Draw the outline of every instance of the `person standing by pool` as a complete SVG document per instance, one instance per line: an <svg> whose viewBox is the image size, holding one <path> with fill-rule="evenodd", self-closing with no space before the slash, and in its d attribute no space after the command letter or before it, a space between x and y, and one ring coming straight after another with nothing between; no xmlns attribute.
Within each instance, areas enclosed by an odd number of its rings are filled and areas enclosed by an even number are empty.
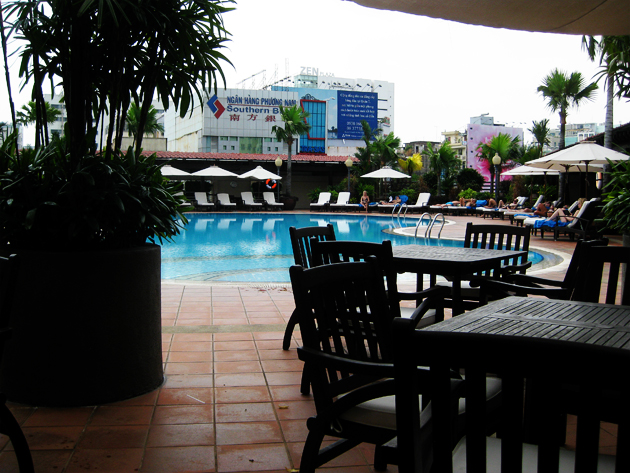
<svg viewBox="0 0 630 473"><path fill-rule="evenodd" d="M368 195L367 192L368 191L363 191L363 194L361 198L361 204L365 209L367 214L370 200Z"/></svg>

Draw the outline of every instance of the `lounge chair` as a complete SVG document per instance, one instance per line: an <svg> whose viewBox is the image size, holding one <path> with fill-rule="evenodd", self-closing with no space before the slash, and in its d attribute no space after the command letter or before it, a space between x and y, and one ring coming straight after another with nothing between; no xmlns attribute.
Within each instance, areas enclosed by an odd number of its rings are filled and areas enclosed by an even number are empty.
<svg viewBox="0 0 630 473"><path fill-rule="evenodd" d="M350 192L339 192L337 200L337 201L338 202L329 204L329 208L332 210L343 210L348 207L349 203L350 196Z"/></svg>
<svg viewBox="0 0 630 473"><path fill-rule="evenodd" d="M559 234L569 234L570 240L574 240L575 235L583 239L593 233L591 226L596 217L598 216L602 208L601 201L593 200L584 202L577 216L572 218L572 220L565 225L558 225L557 222L554 226L547 224L543 224L540 229L541 231L541 238L544 238L544 231L553 231L554 235L554 240L558 240Z"/></svg>
<svg viewBox="0 0 630 473"><path fill-rule="evenodd" d="M418 212L425 210L428 210L428 205L431 195L430 193L420 193L418 196L417 203L409 205L405 205L406 209L405 208L405 213L410 210L413 213L414 210L418 210Z"/></svg>
<svg viewBox="0 0 630 473"><path fill-rule="evenodd" d="M217 194L217 200L218 200L221 207L224 208L236 209L237 205L237 204L230 201L230 197L229 194L225 193L221 193Z"/></svg>
<svg viewBox="0 0 630 473"><path fill-rule="evenodd" d="M284 209L284 203L280 203L276 202L275 198L275 194L272 192L263 192L263 198L267 205L269 209L276 209L280 210Z"/></svg>
<svg viewBox="0 0 630 473"><path fill-rule="evenodd" d="M241 197L243 201L243 205L247 208L252 209L262 209L264 204L255 202L253 196L252 192L241 192Z"/></svg>
<svg viewBox="0 0 630 473"><path fill-rule="evenodd" d="M523 211L521 207L520 211L507 211L505 215L507 215L510 220L510 224L516 222L517 226L523 226L526 218L533 217L533 215L530 211L529 213ZM541 194L531 208L536 209L539 204L543 202L545 196Z"/></svg>
<svg viewBox="0 0 630 473"><path fill-rule="evenodd" d="M316 203L311 203L310 206L310 210L319 210L321 211L327 209L330 204L331 194L330 192L321 192L319 195L318 202Z"/></svg>
<svg viewBox="0 0 630 473"><path fill-rule="evenodd" d="M195 195L196 205L198 208L207 209L213 209L215 208L215 204L207 200L207 194L204 192L195 192L194 195Z"/></svg>

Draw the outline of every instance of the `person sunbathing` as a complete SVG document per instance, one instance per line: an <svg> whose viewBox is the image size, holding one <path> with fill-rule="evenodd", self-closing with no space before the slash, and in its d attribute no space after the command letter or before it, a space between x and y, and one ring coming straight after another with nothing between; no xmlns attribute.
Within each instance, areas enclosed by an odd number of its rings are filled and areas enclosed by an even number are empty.
<svg viewBox="0 0 630 473"><path fill-rule="evenodd" d="M393 205L400 204L401 202L401 200L399 196L397 196L394 198L393 199L391 195L388 202L382 201L380 201L379 205Z"/></svg>
<svg viewBox="0 0 630 473"><path fill-rule="evenodd" d="M516 209L518 205L518 198L515 198L512 203L508 204L509 209Z"/></svg>
<svg viewBox="0 0 630 473"><path fill-rule="evenodd" d="M538 205L536 209L533 213L536 216L543 217L547 217L551 208L551 202L547 201Z"/></svg>
<svg viewBox="0 0 630 473"><path fill-rule="evenodd" d="M497 204L495 200L492 198L490 198L486 206L484 206L484 208L493 209L497 208Z"/></svg>
<svg viewBox="0 0 630 473"><path fill-rule="evenodd" d="M459 204L463 207L475 207L476 205L476 198L466 199L462 198L460 198Z"/></svg>

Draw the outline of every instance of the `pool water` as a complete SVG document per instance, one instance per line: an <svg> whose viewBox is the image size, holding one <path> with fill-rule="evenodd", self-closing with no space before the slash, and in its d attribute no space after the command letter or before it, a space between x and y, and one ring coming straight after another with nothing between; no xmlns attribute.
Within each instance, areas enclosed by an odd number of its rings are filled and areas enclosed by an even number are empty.
<svg viewBox="0 0 630 473"><path fill-rule="evenodd" d="M169 279L203 281L255 283L290 283L288 269L294 262L288 227L324 226L332 222L338 240L355 240L375 242L391 239L393 246L412 243L442 246L463 246L463 241L439 239L416 239L386 232L404 226L415 227L418 220L375 216L252 213L248 214L204 213L200 214L186 214L189 221L185 231L174 238L174 242L165 242L162 246L162 279ZM541 261L543 256L530 251L529 258L534 264Z"/></svg>

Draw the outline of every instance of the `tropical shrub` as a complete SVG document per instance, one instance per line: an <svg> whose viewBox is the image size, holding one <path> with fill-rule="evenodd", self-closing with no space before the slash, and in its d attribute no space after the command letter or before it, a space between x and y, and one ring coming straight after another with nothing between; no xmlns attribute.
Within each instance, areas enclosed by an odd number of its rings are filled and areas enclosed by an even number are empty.
<svg viewBox="0 0 630 473"><path fill-rule="evenodd" d="M604 218L607 228L618 231L623 234L630 234L630 161L620 161L616 164L610 161L611 169L611 179L605 189L608 191L604 199L605 204L604 209Z"/></svg>
<svg viewBox="0 0 630 473"><path fill-rule="evenodd" d="M478 192L481 190L484 183L484 178L477 170L470 168L463 168L457 175L457 182L461 189L470 189L474 190Z"/></svg>
<svg viewBox="0 0 630 473"><path fill-rule="evenodd" d="M458 193L458 198L470 199L477 198L478 193L477 191L470 188L469 188L462 191Z"/></svg>

